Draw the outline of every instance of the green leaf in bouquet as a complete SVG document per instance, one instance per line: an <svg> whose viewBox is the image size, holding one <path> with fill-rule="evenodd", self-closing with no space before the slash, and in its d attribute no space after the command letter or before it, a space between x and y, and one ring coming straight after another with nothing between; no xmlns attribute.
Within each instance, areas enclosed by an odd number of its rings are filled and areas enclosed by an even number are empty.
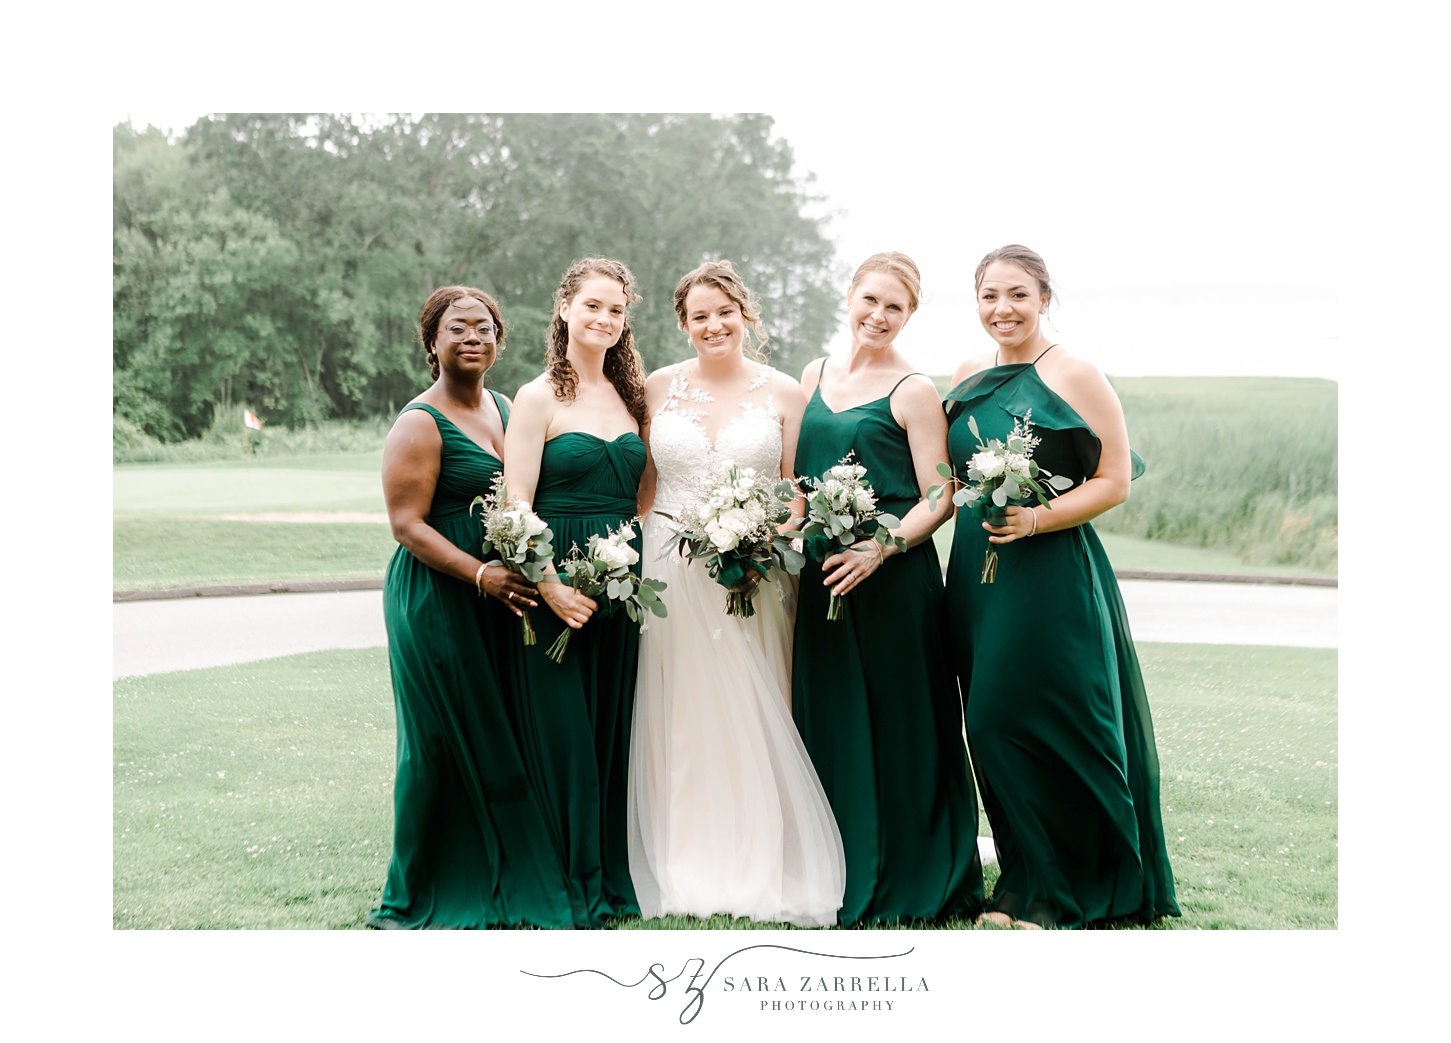
<svg viewBox="0 0 1451 1043"><path fill-rule="evenodd" d="M1062 475L1053 475L1048 478L1048 485L1056 490L1063 491L1070 489L1074 486L1072 479Z"/></svg>
<svg viewBox="0 0 1451 1043"><path fill-rule="evenodd" d="M946 462L939 462L936 466L937 473L946 478L952 478L954 474L953 468Z"/></svg>
<svg viewBox="0 0 1451 1043"><path fill-rule="evenodd" d="M616 579L610 579L606 588L608 598L612 600L618 600L628 593L628 584Z"/></svg>
<svg viewBox="0 0 1451 1043"><path fill-rule="evenodd" d="M991 496L992 503L999 507L1004 507L1007 503L1008 495L1004 487L1001 486L994 490Z"/></svg>
<svg viewBox="0 0 1451 1043"><path fill-rule="evenodd" d="M960 507L964 506L971 500L976 499L976 494L967 488L963 488L956 491L953 496L952 500L955 506Z"/></svg>
<svg viewBox="0 0 1451 1043"><path fill-rule="evenodd" d="M887 529L895 529L901 525L901 521L897 516L886 513L882 513L873 520L876 527ZM874 530L868 530L869 534Z"/></svg>
<svg viewBox="0 0 1451 1043"><path fill-rule="evenodd" d="M630 620L638 625L642 620L642 615L640 609L633 600L627 600L624 604L625 611Z"/></svg>
<svg viewBox="0 0 1451 1043"><path fill-rule="evenodd" d="M795 550L788 541L780 540L776 548L780 554L783 569L790 575L796 575L800 573L806 561L805 555Z"/></svg>
<svg viewBox="0 0 1451 1043"><path fill-rule="evenodd" d="M969 415L968 422L969 429L972 434L979 444L981 444L981 437L974 415Z"/></svg>
<svg viewBox="0 0 1451 1043"><path fill-rule="evenodd" d="M658 599L647 604L649 609L657 618L664 618L668 616L668 611L664 602Z"/></svg>
<svg viewBox="0 0 1451 1043"><path fill-rule="evenodd" d="M1016 499L1022 495L1022 485L1018 477L1010 472L1004 474L1002 487L1006 492L1008 497Z"/></svg>

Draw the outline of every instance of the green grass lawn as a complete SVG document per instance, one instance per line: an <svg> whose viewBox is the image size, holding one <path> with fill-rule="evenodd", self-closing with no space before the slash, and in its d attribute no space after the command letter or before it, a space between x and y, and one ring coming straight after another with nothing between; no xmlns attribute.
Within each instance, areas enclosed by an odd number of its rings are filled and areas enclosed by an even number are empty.
<svg viewBox="0 0 1451 1043"><path fill-rule="evenodd" d="M388 525L377 523L267 523L164 516L117 516L113 531L113 589L124 590L297 581L381 578L396 545Z"/></svg>
<svg viewBox="0 0 1451 1043"><path fill-rule="evenodd" d="M394 717L384 649L316 653L243 665L119 680L114 686L113 923L116 928L357 928L379 899L391 845L391 790L395 751ZM1161 923L1171 929L1334 928L1337 924L1337 653L1328 650L1157 644L1139 645L1151 696L1162 766L1164 819L1184 917ZM722 918L624 922L622 928L762 927Z"/></svg>

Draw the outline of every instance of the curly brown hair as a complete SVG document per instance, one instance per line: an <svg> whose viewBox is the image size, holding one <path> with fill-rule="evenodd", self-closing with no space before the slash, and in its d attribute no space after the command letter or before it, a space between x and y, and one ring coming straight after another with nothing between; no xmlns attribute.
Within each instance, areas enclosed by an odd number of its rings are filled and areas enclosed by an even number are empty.
<svg viewBox="0 0 1451 1043"><path fill-rule="evenodd" d="M440 375L440 368L434 347L441 318L451 304L466 297L477 299L485 305L492 317L497 331L495 350L495 359L502 353L507 329L496 301L488 294L477 288L462 286L446 286L433 291L423 306L417 329L418 340L425 352L433 379L437 380Z"/></svg>
<svg viewBox="0 0 1451 1043"><path fill-rule="evenodd" d="M625 293L627 311L619 339L605 354L603 371L633 418L643 429L646 422L645 369L641 355L635 347L633 330L628 319L628 305L642 299L635 291L636 280L630 270L620 261L604 258L587 258L573 262L554 295L553 317L549 327L545 374L557 399L571 402L576 394L577 375L567 356L568 330L566 322L559 314L561 306L573 300L585 280L594 275L602 275L619 281Z"/></svg>
<svg viewBox="0 0 1451 1043"><path fill-rule="evenodd" d="M748 336L742 352L756 361L764 362L766 358L765 347L769 339L762 322L759 302L746 286L730 260L706 261L681 278L673 294L673 303L681 329L687 326L685 300L690 290L701 284L720 290L739 307L748 327ZM749 333L754 333L756 340L752 342Z"/></svg>

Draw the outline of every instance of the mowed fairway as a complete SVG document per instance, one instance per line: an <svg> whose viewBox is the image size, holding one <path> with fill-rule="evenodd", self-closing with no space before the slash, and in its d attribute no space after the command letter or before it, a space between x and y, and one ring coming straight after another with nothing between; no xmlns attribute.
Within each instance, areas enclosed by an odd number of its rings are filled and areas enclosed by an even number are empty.
<svg viewBox="0 0 1451 1043"><path fill-rule="evenodd" d="M197 586L381 578L396 545L386 522L380 475L381 451L291 458L271 463L126 465L114 470L113 587L118 590L143 590ZM1254 575L1323 576L1328 570L1287 564L1248 564L1227 550L1177 545L1125 535L1099 533L1118 570ZM953 522L949 521L934 536L944 566L949 552Z"/></svg>
<svg viewBox="0 0 1451 1043"><path fill-rule="evenodd" d="M395 731L385 650L316 653L236 666L125 679L114 685L114 926L118 928L358 928L379 897L390 851ZM1337 924L1338 838L1337 653L1331 650L1164 644L1139 645L1151 699L1161 761L1163 812L1184 917L1161 922L1170 929L1336 928ZM755 926L742 922L674 918L620 926L681 928Z"/></svg>
<svg viewBox="0 0 1451 1043"><path fill-rule="evenodd" d="M381 452L287 459L286 465L165 465L117 467L114 474L113 586L121 590L271 582L380 578L396 545L385 519L380 476Z"/></svg>

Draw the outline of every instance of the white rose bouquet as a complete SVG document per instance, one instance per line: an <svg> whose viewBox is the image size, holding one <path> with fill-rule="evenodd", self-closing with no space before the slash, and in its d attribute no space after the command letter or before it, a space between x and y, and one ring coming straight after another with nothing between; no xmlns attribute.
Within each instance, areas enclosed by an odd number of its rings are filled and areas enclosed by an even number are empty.
<svg viewBox="0 0 1451 1043"><path fill-rule="evenodd" d="M791 546L791 539L778 531L778 526L790 519L789 505L796 495L792 483L783 480L772 483L760 479L754 469L725 462L717 476L705 483L695 506L684 511L679 519L671 517L677 531L670 542L691 559L705 558L708 573L728 590L726 614L743 618L754 615L753 588L741 590L730 589L744 586L752 569L764 577L774 565L791 574L799 573L805 558Z"/></svg>
<svg viewBox="0 0 1451 1043"><path fill-rule="evenodd" d="M992 524L1001 524L1007 505L1026 505L1034 500L1051 511L1046 485L1056 492L1072 488L1072 480L1062 476L1053 475L1031 458L1041 439L1032 434L1031 409L1021 418L1015 418L1013 428L1005 440L992 439L984 443L974 417L968 416L969 429L978 442L978 451L968 461L967 484L960 483L949 464L938 464L938 470L948 481L928 489L928 503L933 506L947 485L963 485L953 495L953 502ZM997 548L989 543L985 556L980 583L995 582L998 555Z"/></svg>
<svg viewBox="0 0 1451 1043"><path fill-rule="evenodd" d="M662 618L669 614L658 593L667 586L663 580L642 578L630 570L639 560L639 553L630 545L635 536L634 528L628 523L619 529L608 531L605 537L595 534L589 537L587 551L581 551L576 543L557 567L561 580L588 597L621 605L634 623L641 624L647 611ZM562 662L574 629L566 627L545 654L556 663Z"/></svg>
<svg viewBox="0 0 1451 1043"><path fill-rule="evenodd" d="M799 529L789 534L802 538L806 552L818 561L823 561L833 553L864 540L873 540L884 547L895 546L900 551L906 550L906 540L893 536L889 530L900 525L900 519L877 509L875 492L865 480L866 467L853 461L853 451L819 477L798 479L808 491L806 497L807 513ZM843 613L843 597L831 594L826 618L831 621L839 620Z"/></svg>
<svg viewBox="0 0 1451 1043"><path fill-rule="evenodd" d="M470 505L470 513L481 505L484 530L482 554L486 565L504 565L537 585L545 577L544 567L553 556L553 533L538 515L524 502L509 503L503 477L495 478L490 496L477 496ZM528 612L524 609L521 619L524 645L536 644L536 636Z"/></svg>

